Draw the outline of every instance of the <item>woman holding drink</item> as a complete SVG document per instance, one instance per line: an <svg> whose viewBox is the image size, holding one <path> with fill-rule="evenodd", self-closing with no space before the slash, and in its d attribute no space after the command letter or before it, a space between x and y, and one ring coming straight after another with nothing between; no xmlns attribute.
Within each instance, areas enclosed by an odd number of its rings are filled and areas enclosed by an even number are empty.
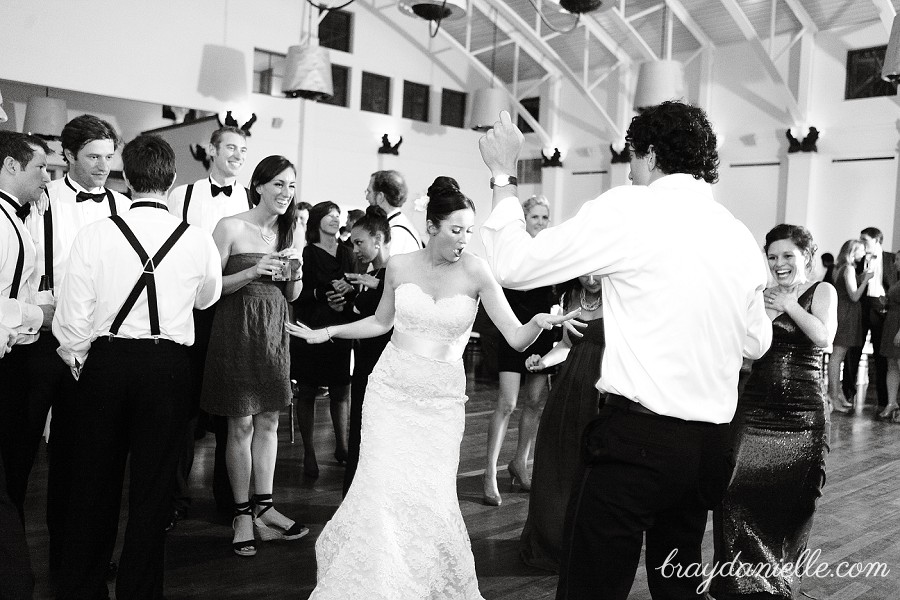
<svg viewBox="0 0 900 600"><path fill-rule="evenodd" d="M261 539L299 539L309 530L273 509L272 493L277 447L277 431L279 412L290 400L288 337L281 325L288 314L288 303L297 298L302 287L302 238L294 236L295 210L294 192L296 176L295 167L284 156L269 156L259 163L252 176L249 188L252 210L220 220L213 233L223 265L223 288L213 324L203 385L201 407L211 414L228 417L227 467L235 502L233 550L238 556L255 556L254 525ZM255 494L251 502L249 495L251 472Z"/></svg>

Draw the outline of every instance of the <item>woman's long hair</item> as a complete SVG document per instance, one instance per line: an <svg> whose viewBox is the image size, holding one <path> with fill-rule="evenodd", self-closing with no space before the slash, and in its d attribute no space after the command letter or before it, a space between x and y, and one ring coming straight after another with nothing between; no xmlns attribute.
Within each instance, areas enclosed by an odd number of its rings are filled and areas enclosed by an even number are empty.
<svg viewBox="0 0 900 600"><path fill-rule="evenodd" d="M249 198L254 207L261 201L261 197L256 188L270 182L285 170L291 168L296 175L296 168L286 157L279 155L273 155L265 158L257 165L251 177L249 189ZM278 235L277 250L283 250L293 245L293 235L296 216L296 198L292 197L290 204L284 214L278 216L277 221Z"/></svg>
<svg viewBox="0 0 900 600"><path fill-rule="evenodd" d="M859 247L864 247L864 243L859 239L851 239L844 242L835 261L834 268L832 272L832 283L838 283L843 278L843 271L847 268L854 268L855 261L854 257Z"/></svg>

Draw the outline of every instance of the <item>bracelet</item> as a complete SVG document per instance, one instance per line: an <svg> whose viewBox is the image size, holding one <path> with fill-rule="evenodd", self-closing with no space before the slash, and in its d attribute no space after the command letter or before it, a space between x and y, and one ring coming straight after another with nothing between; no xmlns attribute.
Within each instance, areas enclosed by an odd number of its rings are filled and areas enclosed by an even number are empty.
<svg viewBox="0 0 900 600"><path fill-rule="evenodd" d="M333 340L328 328L328 326L325 327L326 334L328 337L328 341L333 343Z"/></svg>

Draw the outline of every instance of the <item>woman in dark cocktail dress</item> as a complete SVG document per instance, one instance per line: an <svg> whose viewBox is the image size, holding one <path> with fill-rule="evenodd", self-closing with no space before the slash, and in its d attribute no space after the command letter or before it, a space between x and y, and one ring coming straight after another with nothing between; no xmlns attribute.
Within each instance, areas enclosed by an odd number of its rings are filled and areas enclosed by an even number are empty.
<svg viewBox="0 0 900 600"><path fill-rule="evenodd" d="M798 593L800 569L774 568L798 562L805 550L818 497L825 482L825 460L828 450L828 423L823 368L823 349L831 343L837 326L836 293L831 284L810 282L809 273L815 247L808 231L804 227L781 224L767 234L765 248L775 285L764 291L766 309L773 326L773 342L768 352L755 362L732 423L735 471L723 501L714 511L715 564L722 565L735 560L752 567L740 576L725 575L713 579L711 594L718 600L736 598L793 598Z"/></svg>
<svg viewBox="0 0 900 600"><path fill-rule="evenodd" d="M601 363L605 347L605 338L600 278L580 276L563 301L566 311L581 309L579 319L588 325L581 331L582 337L571 336L565 331L562 341L543 356L533 355L525 362L529 371L536 372L563 363L541 417L535 444L533 471L528 514L520 539L520 556L525 564L558 573L565 515L571 489L581 462L581 437L585 426L597 416L606 396L595 387L601 373Z"/></svg>

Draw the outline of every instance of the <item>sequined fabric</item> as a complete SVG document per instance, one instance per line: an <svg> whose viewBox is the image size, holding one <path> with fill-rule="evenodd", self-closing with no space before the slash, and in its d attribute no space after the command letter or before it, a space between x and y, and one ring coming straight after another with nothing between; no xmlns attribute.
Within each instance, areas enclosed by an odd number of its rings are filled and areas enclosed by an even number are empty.
<svg viewBox="0 0 900 600"><path fill-rule="evenodd" d="M816 503L825 481L825 458L828 451L828 422L825 410L824 380L822 353L787 314L780 314L773 322L773 342L769 351L754 364L732 424L735 469L731 483L721 505L714 511L715 561L718 566L734 560L752 567L753 573L715 578L711 591L716 599L746 594L763 593L791 599L798 593L800 569L764 569L760 566L796 564L806 548ZM810 311L815 285L798 298L804 310Z"/></svg>

